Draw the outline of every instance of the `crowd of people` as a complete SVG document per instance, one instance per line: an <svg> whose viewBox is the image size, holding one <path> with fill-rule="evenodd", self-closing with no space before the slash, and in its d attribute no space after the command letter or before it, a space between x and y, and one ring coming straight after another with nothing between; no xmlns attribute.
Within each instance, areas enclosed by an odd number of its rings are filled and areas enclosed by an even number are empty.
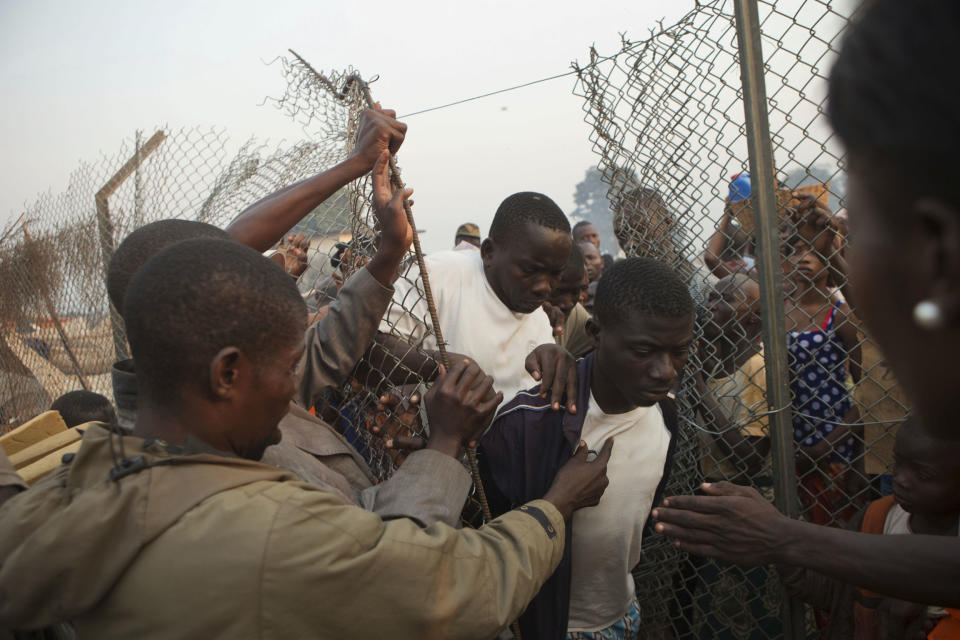
<svg viewBox="0 0 960 640"><path fill-rule="evenodd" d="M750 596L774 586L811 605L824 638L960 638L960 435L952 412L953 358L960 340L960 200L952 173L960 130L948 51L957 52L960 8L937 0L872 0L851 25L831 76L829 117L849 156L848 224L816 196L791 194L780 232L800 519L787 518L772 506L771 439L756 246L750 227L751 181L746 171L731 178L724 214L702 257L711 277L707 290L691 286L696 267L682 255L674 217L659 191L641 186L619 196L612 212L621 259L588 221L572 224L553 200L539 192L519 192L502 200L485 238L473 222L458 227L453 249L424 256L425 275L406 259L414 236L404 209L413 191L391 187L388 161L407 137L394 112L377 107L363 113L354 154L340 164L248 206L226 230L187 220L161 220L136 229L119 244L110 261L106 289L123 321L132 357L113 366L113 400L81 390L58 398L49 409L79 440L44 476L25 484L15 460L0 453L0 638L116 637L646 638L635 574L645 539L662 535L699 559L671 581L697 598L676 612L678 638L774 637L783 632L778 611ZM288 233L306 215L347 183L370 173L377 238L337 247L333 275L305 297L295 283L306 267L307 240ZM892 474L865 472L859 389L865 362L889 365L916 411L895 433ZM408 419L422 422L402 436L322 409L364 366L385 411L398 408L390 390L415 378L429 386ZM666 496L682 426L676 392L692 392L703 485L696 495ZM475 528L462 526L462 510L473 487L463 454L474 446L492 519ZM382 481L355 437L364 426L398 452L396 472ZM416 287L429 275L435 316ZM689 612L726 607L706 623ZM866 331L883 351L860 349ZM730 605L730 590L747 595ZM757 628L740 629L745 614Z"/></svg>

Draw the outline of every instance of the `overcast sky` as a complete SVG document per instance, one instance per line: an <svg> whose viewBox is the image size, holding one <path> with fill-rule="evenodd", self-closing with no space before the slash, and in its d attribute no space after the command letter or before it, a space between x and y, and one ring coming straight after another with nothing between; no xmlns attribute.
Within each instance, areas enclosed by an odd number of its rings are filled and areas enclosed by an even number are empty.
<svg viewBox="0 0 960 640"><path fill-rule="evenodd" d="M601 54L617 51L621 32L641 40L661 17L672 23L693 6L693 0L590 1L382 2L345 2L278 0L272 2L181 0L158 2L107 0L89 2L0 0L0 81L5 94L0 109L0 221L6 221L44 190L61 191L78 162L116 153L122 139L166 123L173 127L215 124L227 128L232 138L298 139L303 133L275 108L259 105L267 95L280 96L283 86L279 67L262 64L293 48L320 70L356 67L365 77L381 76L373 88L375 97L401 114L567 71L573 59L586 60L589 45L595 42ZM572 211L574 186L596 160L590 146L580 98L572 95L573 76L407 119L410 133L398 158L407 182L417 190L415 212L428 252L447 247L459 222L476 221L485 234L498 203L509 193L529 189L549 194L566 212Z"/></svg>

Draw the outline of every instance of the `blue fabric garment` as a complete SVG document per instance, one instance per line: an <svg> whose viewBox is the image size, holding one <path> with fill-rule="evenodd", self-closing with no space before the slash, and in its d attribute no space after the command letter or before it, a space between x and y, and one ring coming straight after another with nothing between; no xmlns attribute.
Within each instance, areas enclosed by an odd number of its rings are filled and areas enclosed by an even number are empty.
<svg viewBox="0 0 960 640"><path fill-rule="evenodd" d="M847 369L847 350L836 333L834 324L837 306L831 309L824 326L820 329L801 332L790 331L788 339L794 414L793 419L795 442L807 446L815 445L833 430L851 407L851 399L846 385ZM856 456L858 448L856 439L852 436L834 446L833 460L848 462Z"/></svg>
<svg viewBox="0 0 960 640"><path fill-rule="evenodd" d="M493 516L500 515L533 499L543 498L561 466L571 458L578 443L590 402L590 390L594 354L590 353L578 362L577 414L570 414L564 409L552 411L549 400L538 395L539 386L520 393L500 409L490 429L480 443L478 458L481 475ZM524 638L564 640L568 623L572 564L570 548L572 529L568 525L563 557L556 571L547 581L519 619L521 633ZM676 444L677 414L675 402L669 398L659 403L665 424L671 435L662 478L655 495L653 505L660 504L669 475Z"/></svg>
<svg viewBox="0 0 960 640"><path fill-rule="evenodd" d="M641 621L641 611L639 603L635 599L631 604L626 614L612 625L601 630L590 632L571 632L566 635L567 640L633 640L639 636Z"/></svg>

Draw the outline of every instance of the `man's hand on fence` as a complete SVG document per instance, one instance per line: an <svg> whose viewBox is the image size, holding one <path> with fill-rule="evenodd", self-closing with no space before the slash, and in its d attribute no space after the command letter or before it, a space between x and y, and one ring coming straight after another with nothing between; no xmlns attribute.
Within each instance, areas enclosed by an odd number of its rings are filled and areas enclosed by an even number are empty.
<svg viewBox="0 0 960 640"><path fill-rule="evenodd" d="M278 249L278 253L282 254L284 261L284 268L288 274L294 277L299 277L306 269L308 265L308 260L309 240L302 234L289 234L282 242Z"/></svg>
<svg viewBox="0 0 960 640"><path fill-rule="evenodd" d="M576 403L578 387L577 367L575 358L565 349L561 346L556 344L545 344L537 347L527 357L525 363L526 369L534 379L540 382L540 395L544 398L549 397L553 409L558 410L565 394L566 398L565 408L571 413L576 413Z"/></svg>
<svg viewBox="0 0 960 640"><path fill-rule="evenodd" d="M551 486L544 498L553 504L567 521L577 509L597 505L609 483L607 475L607 468L614 442L614 438L608 438L594 460L589 460L589 452L585 442L581 441L576 453L557 473Z"/></svg>
<svg viewBox="0 0 960 640"><path fill-rule="evenodd" d="M655 531L673 539L679 549L697 555L719 558L738 564L747 565L769 564L775 561L776 549L786 540L785 529L790 522L754 489L725 482L703 484L703 496L675 496L665 499L664 506L655 508L652 515L657 521Z"/></svg>
<svg viewBox="0 0 960 640"><path fill-rule="evenodd" d="M380 229L380 242L377 253L367 266L367 270L384 286L391 286L397 275L397 269L413 240L413 231L409 224L404 207L405 201L412 205L408 198L413 192L412 188L394 189L391 183L389 164L389 152L384 149L377 161L372 174L372 185L374 210Z"/></svg>
<svg viewBox="0 0 960 640"><path fill-rule="evenodd" d="M438 378L426 395L425 400L432 433L426 447L457 457L464 445L473 446L490 423L493 413L504 397L501 392L495 392L492 385L493 378L485 374L473 360L465 359L452 365L450 371L441 366Z"/></svg>
<svg viewBox="0 0 960 640"><path fill-rule="evenodd" d="M361 159L365 167L364 173L372 169L383 152L387 151L392 155L396 154L404 140L407 125L396 120L396 111L388 109L381 109L379 103L372 109L365 109L361 116L356 146L352 156Z"/></svg>
<svg viewBox="0 0 960 640"><path fill-rule="evenodd" d="M412 392L416 385L406 385L388 392L380 397L375 418L369 429L374 435L381 437L393 460L399 466L410 452L425 448L427 442L425 438L417 435L423 431L419 415L420 395Z"/></svg>

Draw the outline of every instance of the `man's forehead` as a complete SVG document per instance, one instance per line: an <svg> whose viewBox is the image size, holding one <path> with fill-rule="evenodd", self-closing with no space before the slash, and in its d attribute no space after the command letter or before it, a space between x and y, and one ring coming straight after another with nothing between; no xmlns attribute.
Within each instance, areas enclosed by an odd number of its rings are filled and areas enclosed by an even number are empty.
<svg viewBox="0 0 960 640"><path fill-rule="evenodd" d="M572 240L568 232L553 229L530 223L518 225L509 245L512 254L519 257L527 256L536 259L549 259L559 257L566 261L572 244Z"/></svg>
<svg viewBox="0 0 960 640"><path fill-rule="evenodd" d="M681 345L690 342L694 336L694 317L691 313L689 317L666 317L647 314L632 313L625 322L620 323L616 331L624 336L629 342L640 342L667 345Z"/></svg>

